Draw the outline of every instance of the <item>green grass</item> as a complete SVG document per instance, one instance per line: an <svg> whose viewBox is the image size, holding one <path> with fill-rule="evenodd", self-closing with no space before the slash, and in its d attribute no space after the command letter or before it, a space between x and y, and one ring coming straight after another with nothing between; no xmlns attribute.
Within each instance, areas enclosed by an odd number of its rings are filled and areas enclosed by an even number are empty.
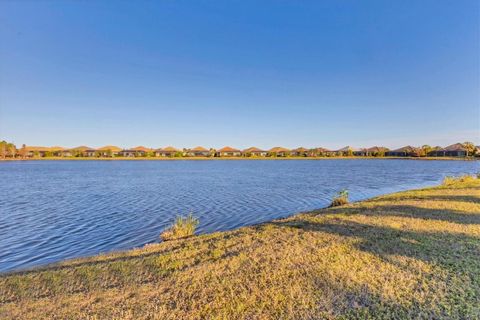
<svg viewBox="0 0 480 320"><path fill-rule="evenodd" d="M361 202L299 214L289 218L227 232L220 232L150 245L140 249L68 261L29 272L0 276L0 319L332 319L480 319L480 180L471 178L456 181L436 187L393 194Z"/></svg>
<svg viewBox="0 0 480 320"><path fill-rule="evenodd" d="M166 230L162 232L160 236L162 240L166 241L171 240L176 240L186 238L194 235L197 225L198 227L199 222L197 218L193 217L191 213L187 217L179 216L177 217L173 225Z"/></svg>
<svg viewBox="0 0 480 320"><path fill-rule="evenodd" d="M349 203L349 201L348 194L349 194L347 189L345 189L341 191L337 193L337 194L332 200L330 207L332 207L341 206Z"/></svg>

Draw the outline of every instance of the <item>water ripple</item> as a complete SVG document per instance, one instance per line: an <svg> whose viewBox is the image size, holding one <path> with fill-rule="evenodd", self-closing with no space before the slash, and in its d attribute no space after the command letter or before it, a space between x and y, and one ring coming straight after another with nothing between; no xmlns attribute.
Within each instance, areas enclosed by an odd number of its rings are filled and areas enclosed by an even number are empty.
<svg viewBox="0 0 480 320"><path fill-rule="evenodd" d="M60 162L42 161L0 163L2 182L0 186L0 272L26 268L70 258L141 246L147 243L159 241L158 235L177 215L191 212L200 218L199 232L210 232L254 224L327 205L334 194L344 188L349 188L351 199L359 200L385 193L436 184L445 176L479 172L479 163L458 161L349 160L291 161L144 161L140 162L118 161L64 161Z"/></svg>

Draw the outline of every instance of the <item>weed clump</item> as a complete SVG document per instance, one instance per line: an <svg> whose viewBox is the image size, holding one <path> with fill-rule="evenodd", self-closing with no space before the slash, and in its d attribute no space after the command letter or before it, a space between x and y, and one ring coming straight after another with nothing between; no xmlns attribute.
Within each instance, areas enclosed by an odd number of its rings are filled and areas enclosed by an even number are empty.
<svg viewBox="0 0 480 320"><path fill-rule="evenodd" d="M457 177L449 176L445 177L442 183L442 185L446 186L453 185L459 183L472 182L475 180L480 178L480 174L477 174L477 177L476 177L469 175L465 175Z"/></svg>
<svg viewBox="0 0 480 320"><path fill-rule="evenodd" d="M160 238L164 241L180 239L188 237L194 235L196 229L200 221L190 213L187 217L182 216L178 216L172 226L171 226L165 230L160 234Z"/></svg>
<svg viewBox="0 0 480 320"><path fill-rule="evenodd" d="M348 194L349 194L347 189L344 189L337 193L337 194L332 200L330 207L334 207L344 205L349 203Z"/></svg>

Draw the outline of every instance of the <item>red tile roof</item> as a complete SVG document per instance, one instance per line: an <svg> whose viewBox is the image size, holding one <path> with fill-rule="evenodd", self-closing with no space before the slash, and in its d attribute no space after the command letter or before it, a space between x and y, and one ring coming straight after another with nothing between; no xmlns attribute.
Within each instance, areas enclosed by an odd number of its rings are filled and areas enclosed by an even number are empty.
<svg viewBox="0 0 480 320"><path fill-rule="evenodd" d="M70 149L71 150L80 151L91 150L92 148L85 146L80 146Z"/></svg>
<svg viewBox="0 0 480 320"><path fill-rule="evenodd" d="M218 150L216 151L218 152L242 152L238 149L233 148L231 147L227 146L222 148Z"/></svg>
<svg viewBox="0 0 480 320"><path fill-rule="evenodd" d="M136 151L140 151L147 152L152 151L152 149L151 148L147 148L143 146L138 146L131 149L132 150Z"/></svg>
<svg viewBox="0 0 480 320"><path fill-rule="evenodd" d="M168 147L158 149L156 150L161 152L163 151L164 152L179 152L179 150L171 146L166 146Z"/></svg>
<svg viewBox="0 0 480 320"><path fill-rule="evenodd" d="M269 152L277 153L284 152L289 152L290 150L286 148L280 147L275 147L271 149L270 148Z"/></svg>
<svg viewBox="0 0 480 320"><path fill-rule="evenodd" d="M267 152L265 151L255 147L251 147L249 148L248 148L242 151L246 153L261 152Z"/></svg>
<svg viewBox="0 0 480 320"><path fill-rule="evenodd" d="M299 152L306 152L309 150L303 147L298 147L300 148L297 148L290 151Z"/></svg>
<svg viewBox="0 0 480 320"><path fill-rule="evenodd" d="M118 152L122 150L122 149L116 146L109 145L96 149L99 151L107 151L109 150L113 152Z"/></svg>

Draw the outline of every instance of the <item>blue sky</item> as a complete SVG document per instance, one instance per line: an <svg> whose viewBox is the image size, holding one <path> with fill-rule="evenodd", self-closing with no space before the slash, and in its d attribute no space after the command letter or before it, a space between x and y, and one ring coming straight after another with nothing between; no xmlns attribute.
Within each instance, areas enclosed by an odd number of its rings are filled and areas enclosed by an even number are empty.
<svg viewBox="0 0 480 320"><path fill-rule="evenodd" d="M480 143L480 31L480 1L355 1L167 1L0 1L0 138L29 145L98 146L112 144L127 147L139 145L189 147L200 145L211 147L230 145L241 148L253 145L265 148L280 145L287 147L328 147L385 145L389 147L427 144L442 145L469 140Z"/></svg>

